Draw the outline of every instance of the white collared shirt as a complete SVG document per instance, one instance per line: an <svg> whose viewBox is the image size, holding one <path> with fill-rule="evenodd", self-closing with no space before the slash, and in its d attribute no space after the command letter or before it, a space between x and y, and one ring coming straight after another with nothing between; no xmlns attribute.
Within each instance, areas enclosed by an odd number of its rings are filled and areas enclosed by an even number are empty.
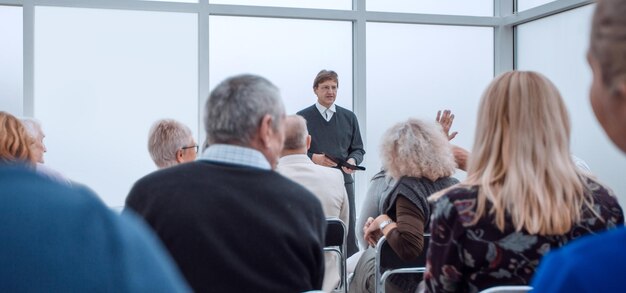
<svg viewBox="0 0 626 293"><path fill-rule="evenodd" d="M322 116L326 121L330 121L330 120L336 111L336 107L335 104L333 104L328 108L325 107L318 102L316 102L315 105L318 110Z"/></svg>
<svg viewBox="0 0 626 293"><path fill-rule="evenodd" d="M271 170L271 166L263 154L257 150L251 148L226 144L215 144L209 146L202 154L198 160L204 160L217 162L247 166L267 170Z"/></svg>

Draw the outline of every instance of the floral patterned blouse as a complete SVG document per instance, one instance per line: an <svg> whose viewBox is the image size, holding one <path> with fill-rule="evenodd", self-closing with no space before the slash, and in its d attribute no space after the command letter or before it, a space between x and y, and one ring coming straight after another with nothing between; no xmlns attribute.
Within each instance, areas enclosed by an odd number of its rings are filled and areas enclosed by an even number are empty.
<svg viewBox="0 0 626 293"><path fill-rule="evenodd" d="M436 202L431 221L431 240L427 255L427 271L424 278L427 292L476 292L493 286L512 285L525 285L529 283L542 257L552 249L562 246L572 240L587 234L598 232L624 224L623 212L612 192L594 181L588 179L588 184L592 192L594 203L593 207L603 220L597 219L589 209L584 208L581 222L575 224L569 232L564 235L554 236L531 235L524 231L516 232L508 216L504 232L500 231L494 223L494 216L485 214L475 225L470 225L476 210L478 187L460 187L450 190ZM492 206L487 202L486 211Z"/></svg>

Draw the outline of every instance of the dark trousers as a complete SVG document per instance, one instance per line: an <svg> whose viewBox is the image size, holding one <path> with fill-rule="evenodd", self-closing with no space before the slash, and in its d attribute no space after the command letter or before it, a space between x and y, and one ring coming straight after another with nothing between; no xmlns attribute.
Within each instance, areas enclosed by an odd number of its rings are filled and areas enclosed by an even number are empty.
<svg viewBox="0 0 626 293"><path fill-rule="evenodd" d="M356 216L354 182L345 183L345 188L347 192L349 203L349 221L348 225L347 244L347 257L351 256L359 251L355 232Z"/></svg>

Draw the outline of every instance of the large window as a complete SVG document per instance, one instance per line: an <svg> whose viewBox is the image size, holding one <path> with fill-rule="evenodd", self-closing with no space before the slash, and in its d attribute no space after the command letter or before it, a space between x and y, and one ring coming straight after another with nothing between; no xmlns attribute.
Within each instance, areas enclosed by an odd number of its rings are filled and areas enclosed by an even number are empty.
<svg viewBox="0 0 626 293"><path fill-rule="evenodd" d="M0 6L0 105L0 110L8 112L16 116L22 116L23 112L23 48L22 7Z"/></svg>
<svg viewBox="0 0 626 293"><path fill-rule="evenodd" d="M196 14L45 7L37 7L35 34L35 116L42 121L48 149L45 162L51 167L59 170L72 179L90 186L111 206L121 206L132 184L139 178L156 169L150 158L147 148L148 131L154 121L161 118L174 118L189 126L196 135L198 131L198 81L197 18Z"/></svg>
<svg viewBox="0 0 626 293"><path fill-rule="evenodd" d="M580 8L521 25L517 29L517 67L522 70L533 70L538 71L545 75L557 86L567 105L572 127L571 147L573 154L587 162L594 174L603 182L616 191L622 203L626 201L626 183L620 170L626 170L626 163L623 159L623 155L611 142L604 133L594 115L589 102L589 91L592 78L590 69L586 61L586 53L588 46L591 19L594 6L589 5Z"/></svg>
<svg viewBox="0 0 626 293"><path fill-rule="evenodd" d="M284 103L288 114L294 114L298 111L313 104L316 100L312 87L315 76L322 69L335 70L339 75L340 83L337 104L352 110L352 23L348 22L242 17L211 16L209 21L210 51L210 85L211 89L224 79L230 76L243 73L252 73L261 75L267 78L280 88Z"/></svg>
<svg viewBox="0 0 626 293"><path fill-rule="evenodd" d="M572 114L573 127L572 148L574 153L588 162L597 176L620 194L626 194L626 183L618 178L620 155L604 135L590 109L587 94L591 76L584 59L592 6L585 6L586 0L479 0L472 1L452 0L431 1L387 0L146 0L34 1L0 0L0 109L22 116L31 114L42 121L48 148L46 163L76 181L90 186L111 206L121 206L130 187L137 179L156 169L149 157L146 144L149 127L158 118L174 118L189 126L201 144L204 138L202 125L203 105L210 90L227 77L244 73L258 74L266 77L280 88L287 112L291 114L316 102L311 83L321 68L339 72L340 85L337 104L355 111L359 119L367 153L364 164L369 169L356 175L356 202L362 202L371 176L381 168L378 151L381 135L393 124L411 117L433 120L437 110L451 108L456 116L454 128L461 134L452 142L469 149L473 143L477 106L482 92L495 72L517 68L537 70L551 78L562 91ZM518 15L500 14L513 3L521 11L544 6Z"/></svg>
<svg viewBox="0 0 626 293"><path fill-rule="evenodd" d="M453 129L460 132L453 142L469 150L472 146L478 103L482 92L493 76L493 28L369 23L367 27L367 125L366 162L368 169L365 177L369 178L380 170L379 146L383 133L394 124L412 117L434 122L437 110L451 109L456 116ZM358 184L367 184L367 180L361 180Z"/></svg>

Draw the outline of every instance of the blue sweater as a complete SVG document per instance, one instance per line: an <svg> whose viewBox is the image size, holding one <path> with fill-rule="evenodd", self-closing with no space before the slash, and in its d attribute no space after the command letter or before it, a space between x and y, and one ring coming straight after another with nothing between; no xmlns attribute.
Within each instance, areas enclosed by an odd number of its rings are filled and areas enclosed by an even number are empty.
<svg viewBox="0 0 626 293"><path fill-rule="evenodd" d="M626 254L624 250L626 246L626 228L621 227L601 234L585 237L548 254L541 262L532 282L533 292L626 292L626 281L622 279L626 270Z"/></svg>
<svg viewBox="0 0 626 293"><path fill-rule="evenodd" d="M65 186L42 177L25 168L0 166L0 230L2 234L0 247L0 292L189 292L188 288L175 266L158 241L133 215L120 216L109 210L89 189Z"/></svg>

